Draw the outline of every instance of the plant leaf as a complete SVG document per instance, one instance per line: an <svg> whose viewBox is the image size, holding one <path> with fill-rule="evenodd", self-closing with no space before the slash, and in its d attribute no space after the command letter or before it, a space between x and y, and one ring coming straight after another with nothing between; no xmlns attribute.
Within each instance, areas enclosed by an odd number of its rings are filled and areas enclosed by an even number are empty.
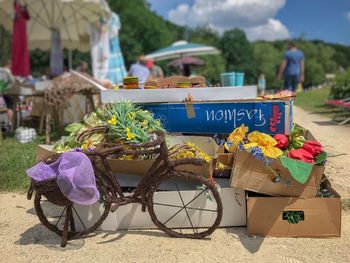
<svg viewBox="0 0 350 263"><path fill-rule="evenodd" d="M280 160L283 166L288 169L294 179L298 181L299 183L303 184L307 181L312 170L312 168L313 164L295 160L288 157L281 157Z"/></svg>
<svg viewBox="0 0 350 263"><path fill-rule="evenodd" d="M318 155L317 155L315 160L315 164L320 164L327 159L327 153L323 151L324 152L322 152Z"/></svg>

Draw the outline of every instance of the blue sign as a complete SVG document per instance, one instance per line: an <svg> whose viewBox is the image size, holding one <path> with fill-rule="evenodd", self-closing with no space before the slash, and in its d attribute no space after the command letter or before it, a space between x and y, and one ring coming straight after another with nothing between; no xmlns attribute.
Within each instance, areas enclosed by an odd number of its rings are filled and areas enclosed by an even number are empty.
<svg viewBox="0 0 350 263"><path fill-rule="evenodd" d="M270 134L276 134L278 133L287 134L291 131L292 125L292 114L293 100L283 101L258 101L226 102L206 102L202 103L198 102L189 104L185 103L169 103L147 104L140 105L145 109L153 112L156 118L160 119L167 131L172 132L197 133L231 133L237 127L243 124L249 127L249 131L255 130Z"/></svg>

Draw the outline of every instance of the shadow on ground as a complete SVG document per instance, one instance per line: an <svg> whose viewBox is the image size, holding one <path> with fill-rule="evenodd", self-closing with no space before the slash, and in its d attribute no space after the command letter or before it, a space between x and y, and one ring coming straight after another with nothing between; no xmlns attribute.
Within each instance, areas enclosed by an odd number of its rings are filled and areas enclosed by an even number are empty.
<svg viewBox="0 0 350 263"><path fill-rule="evenodd" d="M240 241L244 248L248 250L249 252L253 254L257 252L260 248L264 240L264 237L259 237L255 236L251 237L248 236L247 229L244 227L236 227L232 228L227 228L226 231L229 234L233 236Z"/></svg>
<svg viewBox="0 0 350 263"><path fill-rule="evenodd" d="M85 242L84 239L70 240L65 248L60 247L61 237L50 231L43 225L40 223L28 229L20 235L20 238L14 243L17 245L31 245L35 244L44 246L50 249L61 251L70 250L75 250L79 249L84 246Z"/></svg>

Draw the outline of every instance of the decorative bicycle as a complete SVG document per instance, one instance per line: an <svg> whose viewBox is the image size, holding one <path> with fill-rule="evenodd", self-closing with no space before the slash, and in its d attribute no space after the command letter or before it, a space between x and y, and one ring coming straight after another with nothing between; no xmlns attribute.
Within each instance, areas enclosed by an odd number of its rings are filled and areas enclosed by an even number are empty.
<svg viewBox="0 0 350 263"><path fill-rule="evenodd" d="M96 230L106 218L110 211L114 212L121 206L132 203L140 203L144 213L147 209L154 224L171 237L179 237L199 239L207 236L214 232L221 222L223 209L222 202L214 181L192 172L186 171L184 165L192 165L199 166L204 164L204 160L195 158L187 159L171 160L171 155L175 153L168 150L163 132L152 134L155 139L148 143L135 145L125 144L115 144L105 143L98 145L95 149L84 151L93 164L97 186L104 208L101 214L91 226L86 227L77 212L73 203L64 196L57 185L56 180L50 180L38 182L32 179L28 194L28 200L32 197L33 191L35 191L34 205L40 221L49 229L62 237L61 246L66 247L67 240L79 238ZM112 173L108 162L108 158L118 158L124 155L140 156L146 154L155 154L156 158L147 175L143 177L136 188L130 193L124 193L116 175ZM179 202L173 200L165 202L159 194L163 191L164 185L173 187ZM49 211L45 211L45 205L42 203L47 201L64 209L59 216L53 218ZM93 133L105 131L106 126L100 126L91 129L81 134L80 139ZM76 230L75 220L79 220L84 229L80 231ZM57 160L58 155L47 159L45 163L51 163ZM207 227L199 226L199 220L205 218ZM163 212L166 207L166 213Z"/></svg>

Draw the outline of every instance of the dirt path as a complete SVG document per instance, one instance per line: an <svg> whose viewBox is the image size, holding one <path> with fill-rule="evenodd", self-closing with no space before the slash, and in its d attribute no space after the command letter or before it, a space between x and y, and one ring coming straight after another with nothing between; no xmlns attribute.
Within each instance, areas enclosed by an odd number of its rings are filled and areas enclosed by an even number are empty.
<svg viewBox="0 0 350 263"><path fill-rule="evenodd" d="M326 152L330 155L325 173L330 180L333 186L340 194L344 198L350 198L350 171L349 167L350 161L350 125L343 126L339 126L331 122L329 118L307 112L294 106L294 122L310 130L319 141L324 145Z"/></svg>
<svg viewBox="0 0 350 263"><path fill-rule="evenodd" d="M121 231L105 233L100 232L91 237L70 242L65 249L60 248L60 238L50 232L40 224L33 210L33 201L27 201L24 194L10 193L8 194L0 194L0 262L158 262L308 262L350 262L350 212L344 212L342 219L342 237L329 239L285 238L271 238L247 237L245 228L218 229L208 240L191 240L170 238L158 231ZM296 122L311 130L315 135L325 146L327 151L333 155L345 153L350 147L350 127L324 126L327 119L308 113L296 108L294 113ZM326 172L331 179L335 188L345 197L350 197L350 182L346 167L349 162L349 155L342 155L336 158L331 158Z"/></svg>

